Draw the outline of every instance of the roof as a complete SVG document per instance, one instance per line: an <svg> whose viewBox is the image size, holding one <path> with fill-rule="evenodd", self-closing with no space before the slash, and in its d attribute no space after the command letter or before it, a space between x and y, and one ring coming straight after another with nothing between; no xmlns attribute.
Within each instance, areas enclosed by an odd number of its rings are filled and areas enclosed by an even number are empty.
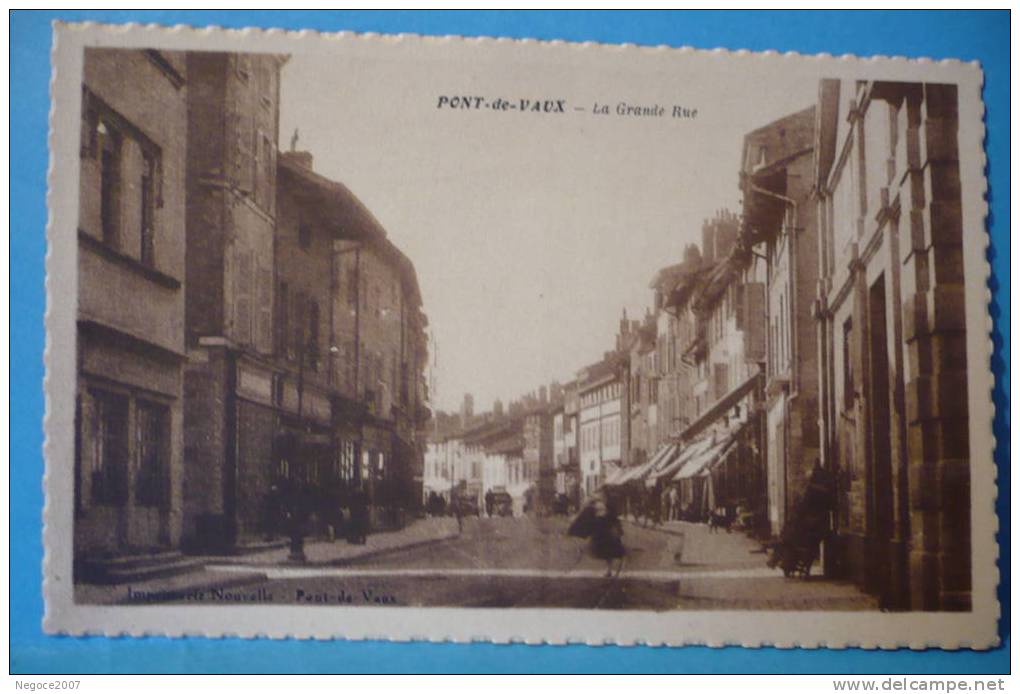
<svg viewBox="0 0 1020 694"><path fill-rule="evenodd" d="M492 454L504 454L522 451L525 445L525 440L523 436L519 434L510 434L497 439L485 445L486 452Z"/></svg>
<svg viewBox="0 0 1020 694"><path fill-rule="evenodd" d="M699 287L694 297L695 306L700 309L708 308L714 304L731 284L740 267L738 263L731 262L732 252L731 255L714 265L705 280Z"/></svg>
<svg viewBox="0 0 1020 694"><path fill-rule="evenodd" d="M579 392L583 391L597 384L599 384L616 375L616 371L622 360L621 354L611 353L601 360L585 367L580 371L577 379Z"/></svg>
<svg viewBox="0 0 1020 694"><path fill-rule="evenodd" d="M650 289L656 289L663 287L668 291L677 280L688 272L687 264L683 262L667 266L658 270L648 285Z"/></svg>
<svg viewBox="0 0 1020 694"><path fill-rule="evenodd" d="M289 181L304 187L324 209L333 225L336 238L355 240L366 244L378 251L383 259L395 267L401 275L405 285L405 289L411 296L416 307L422 305L420 290L414 265L406 255L388 239L386 231L374 216L353 192L343 184L321 175L282 152L278 159L277 172L281 181ZM299 186L294 192L301 191Z"/></svg>

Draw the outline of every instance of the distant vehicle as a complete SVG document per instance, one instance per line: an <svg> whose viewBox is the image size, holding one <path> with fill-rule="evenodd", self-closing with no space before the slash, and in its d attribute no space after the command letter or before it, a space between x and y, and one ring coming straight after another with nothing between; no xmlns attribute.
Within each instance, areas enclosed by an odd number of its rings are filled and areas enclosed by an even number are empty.
<svg viewBox="0 0 1020 694"><path fill-rule="evenodd" d="M473 515L477 517L481 517L481 508L475 495L464 492L455 494L454 499L456 503L458 503L461 510L461 516ZM450 514L454 513L451 503Z"/></svg>
<svg viewBox="0 0 1020 694"><path fill-rule="evenodd" d="M498 516L508 517L513 515L513 500L510 494L504 490L493 490L493 515Z"/></svg>

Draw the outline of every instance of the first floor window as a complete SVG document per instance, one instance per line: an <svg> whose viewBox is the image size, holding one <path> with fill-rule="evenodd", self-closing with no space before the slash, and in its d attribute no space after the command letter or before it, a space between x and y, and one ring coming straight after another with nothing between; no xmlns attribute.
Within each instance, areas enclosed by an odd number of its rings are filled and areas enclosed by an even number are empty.
<svg viewBox="0 0 1020 694"><path fill-rule="evenodd" d="M128 414L128 397L104 391L92 391L95 409L94 426L94 448L90 467L88 471L90 486L90 499L94 504L109 505L123 505L127 502Z"/></svg>
<svg viewBox="0 0 1020 694"><path fill-rule="evenodd" d="M166 498L166 462L169 437L169 411L165 406L139 401L136 414L137 468L135 479L135 504L142 506L162 506Z"/></svg>
<svg viewBox="0 0 1020 694"><path fill-rule="evenodd" d="M347 440L341 440L338 444L336 451L336 467L335 474L338 479L345 482L353 482L355 479L355 451L353 441Z"/></svg>

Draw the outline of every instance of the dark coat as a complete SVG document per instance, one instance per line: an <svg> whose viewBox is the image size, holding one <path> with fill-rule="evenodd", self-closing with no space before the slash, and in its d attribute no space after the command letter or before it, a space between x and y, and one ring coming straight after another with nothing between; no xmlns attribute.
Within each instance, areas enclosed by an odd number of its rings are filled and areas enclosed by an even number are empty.
<svg viewBox="0 0 1020 694"><path fill-rule="evenodd" d="M623 530L620 520L613 514L595 515L591 540L591 550L593 555L599 559L608 560L621 558L627 553L622 542Z"/></svg>

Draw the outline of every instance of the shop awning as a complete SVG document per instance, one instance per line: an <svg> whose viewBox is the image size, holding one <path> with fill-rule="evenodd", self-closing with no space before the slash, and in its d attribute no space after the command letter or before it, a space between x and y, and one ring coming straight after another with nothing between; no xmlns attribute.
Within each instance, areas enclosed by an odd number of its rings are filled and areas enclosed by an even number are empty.
<svg viewBox="0 0 1020 694"><path fill-rule="evenodd" d="M715 424L731 409L735 406L746 396L751 393L760 382L762 377L760 373L756 373L745 381L719 399L704 413L684 430L681 435L684 440L692 439L699 434Z"/></svg>
<svg viewBox="0 0 1020 694"><path fill-rule="evenodd" d="M676 472L672 479L677 480L701 476L708 474L713 463L721 459L725 449L727 449L733 445L734 441L727 439L723 441L710 446L687 460L683 466Z"/></svg>
<svg viewBox="0 0 1020 694"><path fill-rule="evenodd" d="M624 478L627 477L634 468L619 468L608 474L604 484L606 486L618 486L624 483Z"/></svg>
<svg viewBox="0 0 1020 694"><path fill-rule="evenodd" d="M630 479L637 480L644 478L650 474L654 475L658 470L667 465L675 458L680 449L678 444L670 444L663 445L653 458L647 463L635 472Z"/></svg>
<svg viewBox="0 0 1020 694"><path fill-rule="evenodd" d="M608 477L605 483L608 486L619 486L631 482L640 480L649 472L669 458L674 453L677 448L675 444L666 444L661 446L654 456L644 463L629 467L620 469Z"/></svg>
<svg viewBox="0 0 1020 694"><path fill-rule="evenodd" d="M712 440L709 436L692 442L681 449L680 454L667 464L656 471L652 477L653 479L664 478L670 479L693 458L700 455L712 445Z"/></svg>
<svg viewBox="0 0 1020 694"><path fill-rule="evenodd" d="M746 424L742 424L729 430L716 438L707 437L701 441L708 441L709 445L703 447L697 452L687 458L682 466L678 468L672 478L674 480L680 480L709 474L718 463L724 460L735 448Z"/></svg>

